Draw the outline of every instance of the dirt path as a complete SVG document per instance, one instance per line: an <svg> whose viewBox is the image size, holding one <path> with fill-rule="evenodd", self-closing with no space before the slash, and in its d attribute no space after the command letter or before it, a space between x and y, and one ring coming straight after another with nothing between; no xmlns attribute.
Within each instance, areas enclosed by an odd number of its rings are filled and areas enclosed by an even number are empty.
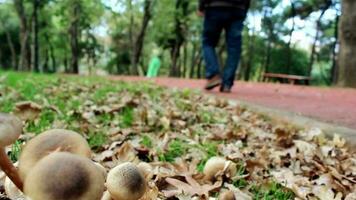
<svg viewBox="0 0 356 200"><path fill-rule="evenodd" d="M241 100L260 105L297 113L302 115L326 122L348 127L356 130L356 90L352 89L328 88L324 88L297 86L274 84L237 82L231 94L220 94L217 90L207 93L232 99ZM174 88L181 88L202 89L205 83L205 80L192 80L168 78L158 78L150 80L159 85ZM111 79L129 81L144 81L148 79L137 77L123 77L111 77Z"/></svg>

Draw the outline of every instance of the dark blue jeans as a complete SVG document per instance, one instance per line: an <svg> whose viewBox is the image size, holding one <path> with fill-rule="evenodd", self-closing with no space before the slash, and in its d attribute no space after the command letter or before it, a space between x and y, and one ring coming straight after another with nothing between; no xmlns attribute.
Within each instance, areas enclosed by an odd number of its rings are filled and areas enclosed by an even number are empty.
<svg viewBox="0 0 356 200"><path fill-rule="evenodd" d="M225 30L226 36L226 40L228 56L222 77L223 81L223 85L227 87L232 87L234 82L235 76L240 59L241 52L242 38L243 23L247 14L243 11L240 11L236 9L222 8L208 8L205 13L204 27L203 36L203 52L204 58L206 65L206 78L209 79L215 76L220 74L220 68L218 58L215 49L219 41L222 31Z"/></svg>

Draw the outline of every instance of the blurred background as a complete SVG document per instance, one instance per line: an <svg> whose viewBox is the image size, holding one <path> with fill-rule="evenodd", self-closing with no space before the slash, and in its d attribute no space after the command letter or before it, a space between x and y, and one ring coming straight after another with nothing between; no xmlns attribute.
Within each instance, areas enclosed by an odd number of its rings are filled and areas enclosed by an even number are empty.
<svg viewBox="0 0 356 200"><path fill-rule="evenodd" d="M153 53L158 51L161 55L162 65L159 76L166 76L186 78L204 78L204 63L202 59L201 46L202 19L196 15L198 0L0 0L0 69L5 70L28 71L43 73L60 73L142 75L146 74L150 59ZM238 79L248 81L261 81L264 73L280 73L312 77L312 85L332 85L343 81L344 76L337 71L346 71L338 63L338 54L341 48L339 44L339 21L342 14L341 3L353 4L348 0L341 1L337 0L252 0L251 8L246 21L246 27L243 33L244 40L242 58L238 74ZM226 56L224 40L221 40L217 51L222 62Z"/></svg>

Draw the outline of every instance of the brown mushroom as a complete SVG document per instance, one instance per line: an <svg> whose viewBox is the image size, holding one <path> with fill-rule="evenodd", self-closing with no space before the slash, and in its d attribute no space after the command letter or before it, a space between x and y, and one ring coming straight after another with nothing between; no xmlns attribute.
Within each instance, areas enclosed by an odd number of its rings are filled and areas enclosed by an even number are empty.
<svg viewBox="0 0 356 200"><path fill-rule="evenodd" d="M112 169L108 174L106 185L109 192L111 196L114 200L137 200L141 198L145 194L146 188L146 182L144 177L138 168L133 164L128 162L120 165Z"/></svg>
<svg viewBox="0 0 356 200"><path fill-rule="evenodd" d="M39 161L44 157L54 152L67 152L90 158L91 154L91 150L86 140L79 134L73 131L59 129L55 129L44 132L28 142L24 148L20 156L19 161L19 170L20 176L24 181L26 178L26 176L33 167Z"/></svg>
<svg viewBox="0 0 356 200"><path fill-rule="evenodd" d="M230 191L231 190L227 190L223 192L219 195L219 199L217 200L234 200L236 199L235 196L234 192Z"/></svg>
<svg viewBox="0 0 356 200"><path fill-rule="evenodd" d="M23 188L23 183L19 175L17 170L14 166L11 161L8 157L5 151L5 147L11 144L16 141L22 132L22 122L16 117L8 114L0 113L0 167L4 172L19 189L22 190Z"/></svg>
<svg viewBox="0 0 356 200"><path fill-rule="evenodd" d="M229 177L231 177L235 176L237 172L236 165L236 164L221 157L211 157L207 162L204 167L203 173L204 173L206 179L209 180L213 181L219 173L223 173L221 175L225 174L226 175Z"/></svg>
<svg viewBox="0 0 356 200"><path fill-rule="evenodd" d="M104 184L105 180L99 168L89 159L81 156L63 152L56 152L47 156L40 160L28 174L24 186L24 194L32 200L97 200L102 197L104 190Z"/></svg>

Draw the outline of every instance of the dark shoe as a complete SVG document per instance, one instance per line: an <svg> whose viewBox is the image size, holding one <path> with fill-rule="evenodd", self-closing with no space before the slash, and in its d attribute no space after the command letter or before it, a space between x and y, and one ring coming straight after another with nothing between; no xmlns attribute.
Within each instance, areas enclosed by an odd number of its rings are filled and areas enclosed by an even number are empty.
<svg viewBox="0 0 356 200"><path fill-rule="evenodd" d="M221 85L222 81L219 75L214 76L213 78L209 79L205 87L206 90L211 90Z"/></svg>
<svg viewBox="0 0 356 200"><path fill-rule="evenodd" d="M223 86L220 88L220 92L225 93L231 93L231 87L229 86Z"/></svg>

